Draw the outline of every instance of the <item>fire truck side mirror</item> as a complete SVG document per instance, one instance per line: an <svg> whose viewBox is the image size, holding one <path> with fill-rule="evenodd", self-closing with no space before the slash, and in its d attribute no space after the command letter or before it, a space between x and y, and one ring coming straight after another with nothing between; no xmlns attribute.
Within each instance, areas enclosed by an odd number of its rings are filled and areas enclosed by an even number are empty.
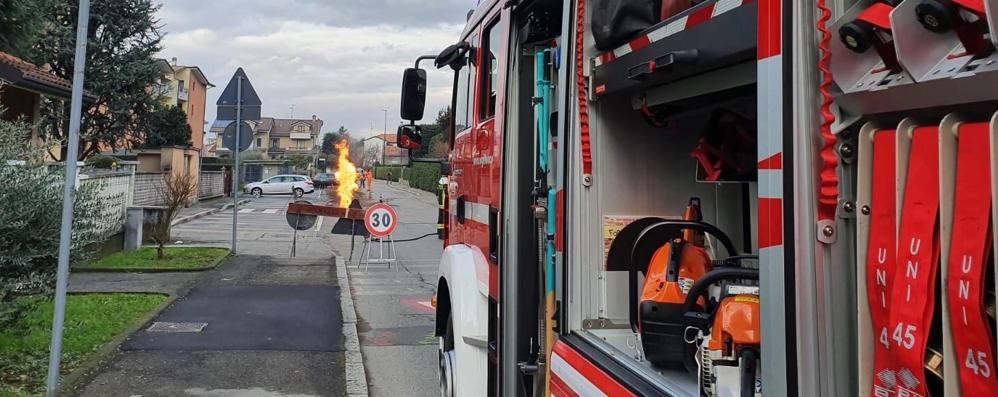
<svg viewBox="0 0 998 397"><path fill-rule="evenodd" d="M400 113L401 118L405 120L415 121L422 120L424 111L426 95L426 70L415 68L407 68L404 72L402 86Z"/></svg>
<svg viewBox="0 0 998 397"><path fill-rule="evenodd" d="M412 124L408 125L400 125L397 130L397 146L402 149L407 149L411 151L419 150L422 146L422 138L421 127L417 125Z"/></svg>

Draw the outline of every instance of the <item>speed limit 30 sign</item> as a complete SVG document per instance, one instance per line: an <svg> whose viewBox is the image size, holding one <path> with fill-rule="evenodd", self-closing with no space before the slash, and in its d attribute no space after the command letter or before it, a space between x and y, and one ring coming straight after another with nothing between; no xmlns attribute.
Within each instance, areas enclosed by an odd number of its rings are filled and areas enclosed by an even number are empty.
<svg viewBox="0 0 998 397"><path fill-rule="evenodd" d="M366 209L365 216L365 227L372 237L379 238L383 238L393 234L397 226L398 218L396 211L390 205L383 203L378 203Z"/></svg>

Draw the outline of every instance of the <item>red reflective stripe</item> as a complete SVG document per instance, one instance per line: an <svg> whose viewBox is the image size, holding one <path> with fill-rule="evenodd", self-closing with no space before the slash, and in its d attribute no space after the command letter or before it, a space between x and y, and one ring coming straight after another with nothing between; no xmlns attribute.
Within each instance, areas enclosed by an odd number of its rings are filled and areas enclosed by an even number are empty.
<svg viewBox="0 0 998 397"><path fill-rule="evenodd" d="M909 395L928 396L923 366L935 301L935 282L939 259L939 127L916 127L913 133L900 225L897 260L890 302L889 341L891 345L890 356L895 365L896 387L898 395Z"/></svg>
<svg viewBox="0 0 998 397"><path fill-rule="evenodd" d="M757 59L761 60L775 56L780 55L782 51L782 45L781 34L783 25L782 20L782 0L758 0L758 34Z"/></svg>
<svg viewBox="0 0 998 397"><path fill-rule="evenodd" d="M759 249L777 246L783 244L783 227L782 208L783 200L776 198L764 198L760 197L758 200L759 226Z"/></svg>
<svg viewBox="0 0 998 397"><path fill-rule="evenodd" d="M782 153L777 153L763 160L758 163L758 170L782 170Z"/></svg>
<svg viewBox="0 0 998 397"><path fill-rule="evenodd" d="M877 375L884 373L891 373L893 366L890 360L890 342L886 346L883 341L890 341L888 328L889 322L889 300L891 293L891 283L894 277L896 262L896 213L897 209L896 186L896 130L882 130L874 134L870 210L868 240L868 249L866 261L866 277L874 347L873 396L885 395L880 390L892 390L894 386L889 377L882 378Z"/></svg>
<svg viewBox="0 0 998 397"><path fill-rule="evenodd" d="M695 12L691 13L688 17L685 29L689 29L698 25L712 18L713 13L716 3L713 3Z"/></svg>
<svg viewBox="0 0 998 397"><path fill-rule="evenodd" d="M560 379L557 374L552 372L550 379L550 389L552 396L561 397L579 397L579 395Z"/></svg>
<svg viewBox="0 0 998 397"><path fill-rule="evenodd" d="M984 286L986 270L991 263L988 259L991 251L991 212L990 132L988 123L963 124L959 130L953 220L947 284L948 303L962 395L969 396L998 396L998 379L996 375L994 335L990 329L984 307Z"/></svg>
<svg viewBox="0 0 998 397"><path fill-rule="evenodd" d="M648 46L651 42L649 36L643 35L632 40L629 44L632 52L637 51L643 48Z"/></svg>
<svg viewBox="0 0 998 397"><path fill-rule="evenodd" d="M635 396L635 394L623 386L618 382L579 354L579 353L560 341L557 341L553 348L553 352L562 358L582 376L608 396L620 397Z"/></svg>

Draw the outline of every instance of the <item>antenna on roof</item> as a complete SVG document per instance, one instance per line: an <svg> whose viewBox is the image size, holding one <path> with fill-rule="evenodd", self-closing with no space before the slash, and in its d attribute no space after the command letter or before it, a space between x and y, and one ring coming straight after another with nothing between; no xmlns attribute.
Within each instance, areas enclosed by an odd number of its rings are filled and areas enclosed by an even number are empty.
<svg viewBox="0 0 998 397"><path fill-rule="evenodd" d="M290 119L294 119L294 115L295 105L292 104L290 107Z"/></svg>

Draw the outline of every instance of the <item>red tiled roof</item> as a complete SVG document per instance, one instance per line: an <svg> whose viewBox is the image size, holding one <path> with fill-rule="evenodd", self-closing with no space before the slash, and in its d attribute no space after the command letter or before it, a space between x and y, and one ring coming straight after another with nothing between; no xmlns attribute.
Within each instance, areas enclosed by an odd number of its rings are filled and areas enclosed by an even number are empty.
<svg viewBox="0 0 998 397"><path fill-rule="evenodd" d="M5 52L0 52L0 63L16 70L20 72L20 79L35 83L55 90L55 93L64 93L67 98L72 90L72 85L71 81L57 76L47 70ZM9 83L15 85L21 83L12 78Z"/></svg>

